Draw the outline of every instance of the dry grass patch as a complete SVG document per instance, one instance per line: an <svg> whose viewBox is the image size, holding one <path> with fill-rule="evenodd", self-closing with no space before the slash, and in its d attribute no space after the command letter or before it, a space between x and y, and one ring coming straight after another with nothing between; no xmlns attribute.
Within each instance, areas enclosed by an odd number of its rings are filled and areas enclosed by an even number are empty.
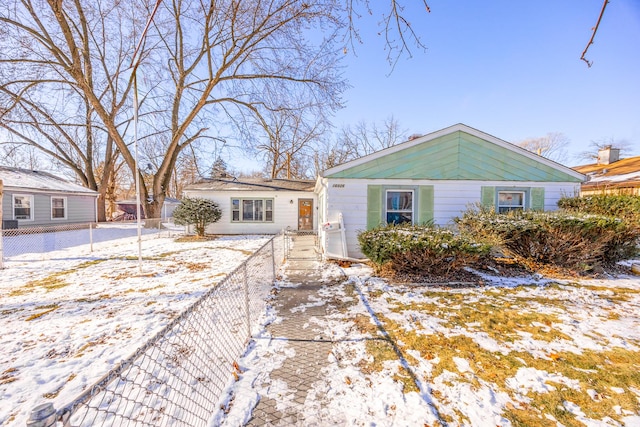
<svg viewBox="0 0 640 427"><path fill-rule="evenodd" d="M51 392L45 393L42 396L46 399L52 399L56 398L64 386L64 384L63 383L60 387L55 390ZM76 374L71 374L67 379L66 381L67 383L73 380L76 376Z"/></svg>
<svg viewBox="0 0 640 427"><path fill-rule="evenodd" d="M86 350L87 350L95 346L105 344L107 341L107 337L103 335L103 336L100 337L94 340L89 341L83 345L77 350L75 355L74 357L78 358L83 356Z"/></svg>
<svg viewBox="0 0 640 427"><path fill-rule="evenodd" d="M59 308L59 304L51 304L47 305L34 307L36 308L33 310L43 310L43 311L36 313L33 314L29 316L25 319L25 321L29 321L37 319Z"/></svg>
<svg viewBox="0 0 640 427"><path fill-rule="evenodd" d="M48 291L68 286L69 285L62 277L70 272L65 271L51 274L41 279L27 282L24 286L11 290L8 296L14 297L27 294L39 288Z"/></svg>
<svg viewBox="0 0 640 427"><path fill-rule="evenodd" d="M344 296L338 295L333 295L329 303L330 306L334 308L341 313L345 313L348 309L350 307L358 303L359 299L355 289L355 285L351 283L348 283L343 285Z"/></svg>
<svg viewBox="0 0 640 427"><path fill-rule="evenodd" d="M487 386L510 395L517 405L507 405L503 414L515 426L556 426L558 422L568 427L584 425L566 408L567 402L577 405L588 418L599 420L608 417L621 421L620 411L638 412L638 397L634 391L640 389L640 355L637 351L615 348L600 352L585 349L581 354L557 351L547 354L547 358L535 358L531 353L511 351L506 354L486 350L468 336L452 332L459 330L486 333L500 344L512 342L519 338L518 332L530 334L534 339L548 342L560 340L573 341L573 338L555 329L553 325L562 323L558 316L548 311L566 312L567 306L573 305L569 294L557 293L548 297L536 295L513 297L523 289L502 289L498 295L487 295L435 292L428 291L423 294L431 298L434 302L405 304L389 301L390 310L399 313L419 311L437 318L440 324L450 329L451 333L421 334L414 324L405 326L386 317L378 316L391 339L404 354L409 350L417 350L423 359L433 361L432 371L426 381L432 381L446 371L459 373L454 357L468 361L472 374L460 374L455 381L469 383L472 387ZM543 393L510 389L508 380L516 375L519 368L533 368L577 382L577 388L547 381L553 389ZM612 291L624 302L638 294L636 290L603 288L595 289L597 297L610 298ZM552 289L568 291L572 288L558 285ZM464 416L460 413L457 422L464 422ZM438 398L439 391L434 390L434 397ZM543 307L548 310L536 311ZM549 420L549 416L558 421Z"/></svg>
<svg viewBox="0 0 640 427"><path fill-rule="evenodd" d="M202 271L210 268L212 264L208 263L203 263L187 262L183 264L188 270L193 272L196 271Z"/></svg>
<svg viewBox="0 0 640 427"><path fill-rule="evenodd" d="M392 345L389 341L382 338L378 338L376 339L371 339L367 340L366 345L367 354L370 356L367 360L361 360L357 365L363 373L368 374L382 372L385 368L385 362L392 361L397 361L397 355L394 350Z"/></svg>
<svg viewBox="0 0 640 427"><path fill-rule="evenodd" d="M220 237L217 235L207 235L203 236L193 235L186 235L175 239L176 242L200 242L216 240Z"/></svg>
<svg viewBox="0 0 640 427"><path fill-rule="evenodd" d="M556 340L568 340L572 338L553 327L554 324L563 323L556 315L531 311L525 302L520 303L516 302L508 303L499 300L489 301L478 301L471 303L464 303L464 296L460 294L441 294L437 296L437 302L402 304L393 305L392 311L401 313L405 311L417 311L440 317L445 321L440 324L445 327L453 328L458 327L486 332L491 337L499 341L513 342L521 337L519 333L531 334L532 338L548 342Z"/></svg>
<svg viewBox="0 0 640 427"><path fill-rule="evenodd" d="M533 399L532 404L536 406L545 405L549 406L549 402L555 402L559 405L566 400L577 404L589 418L600 419L609 416L615 419L615 405L630 411L638 411L638 399L631 389L640 388L640 354L626 349L615 348L604 352L596 352L586 349L582 354L562 353L552 361L537 359L531 361L529 365L539 369L557 373L580 382L580 390L566 388L543 394L529 393ZM563 416L565 411L560 411ZM561 418L555 417L564 422Z"/></svg>
<svg viewBox="0 0 640 427"><path fill-rule="evenodd" d="M13 382L17 380L18 379L17 374L19 369L12 367L7 369L0 374L0 385L8 384Z"/></svg>
<svg viewBox="0 0 640 427"><path fill-rule="evenodd" d="M356 314L356 316L352 319L356 327L360 333L368 335L372 337L376 337L379 331L377 326L373 323L371 318L369 316L361 314Z"/></svg>

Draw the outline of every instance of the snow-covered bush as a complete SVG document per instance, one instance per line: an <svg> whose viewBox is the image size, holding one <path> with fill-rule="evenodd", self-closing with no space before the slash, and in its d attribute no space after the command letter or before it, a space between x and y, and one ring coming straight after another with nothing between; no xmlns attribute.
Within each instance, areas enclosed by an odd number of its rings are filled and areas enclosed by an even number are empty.
<svg viewBox="0 0 640 427"><path fill-rule="evenodd" d="M532 269L540 265L550 265L578 270L584 272L635 256L637 250L636 246L640 235L638 228L620 219L606 216L562 211L549 212L527 211L512 211L505 214L499 214L494 211L480 208L471 208L466 211L461 218L456 218L456 222L461 232L479 240L496 244L507 255L511 256Z"/></svg>
<svg viewBox="0 0 640 427"><path fill-rule="evenodd" d="M558 205L561 209L569 211L611 216L623 219L634 223L640 225L640 196L628 195L599 194L597 195L591 195L583 197L563 197L558 201Z"/></svg>
<svg viewBox="0 0 640 427"><path fill-rule="evenodd" d="M204 236L206 225L217 222L221 217L222 213L217 203L211 200L199 198L190 198L186 197L181 200L181 204L175 209L173 215L175 223L181 225L194 225L197 236Z"/></svg>
<svg viewBox="0 0 640 427"><path fill-rule="evenodd" d="M384 268L394 274L414 276L429 275L447 277L488 254L490 246L477 243L465 237L456 234L449 230L433 226L401 225L388 225L359 233L358 238L362 252L375 264L378 269Z"/></svg>

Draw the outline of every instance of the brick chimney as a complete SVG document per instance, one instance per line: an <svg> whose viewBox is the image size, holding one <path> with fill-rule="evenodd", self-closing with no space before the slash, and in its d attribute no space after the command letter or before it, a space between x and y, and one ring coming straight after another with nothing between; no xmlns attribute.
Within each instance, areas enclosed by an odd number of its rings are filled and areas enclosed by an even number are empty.
<svg viewBox="0 0 640 427"><path fill-rule="evenodd" d="M611 145L607 145L598 151L597 164L603 165L607 165L615 162L619 160L619 154L620 150L618 148L614 148L613 149Z"/></svg>

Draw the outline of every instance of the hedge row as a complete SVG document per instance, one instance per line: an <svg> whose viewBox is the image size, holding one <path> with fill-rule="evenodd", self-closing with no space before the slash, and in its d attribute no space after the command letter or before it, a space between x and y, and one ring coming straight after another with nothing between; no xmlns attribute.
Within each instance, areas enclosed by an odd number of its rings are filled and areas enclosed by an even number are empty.
<svg viewBox="0 0 640 427"><path fill-rule="evenodd" d="M391 270L394 274L415 276L424 275L434 275L442 277L447 277L484 256L489 255L490 245L478 243L464 236L458 235L449 230L427 225L420 226L410 225L387 225L360 233L358 238L362 252L380 269L384 268Z"/></svg>
<svg viewBox="0 0 640 427"><path fill-rule="evenodd" d="M593 195L582 197L564 197L559 200L558 205L561 209L574 212L588 213L600 215L612 216L632 222L640 226L640 196L624 195L608 195L602 194L600 195Z"/></svg>
<svg viewBox="0 0 640 427"><path fill-rule="evenodd" d="M598 267L610 265L620 260L631 258L637 254L637 245L640 232L633 224L615 217L563 211L548 212L526 211L512 211L507 214L498 214L491 210L479 208L469 210L456 220L459 228L462 233L480 241L489 242L501 248L504 253L533 268L542 264L558 266L586 272Z"/></svg>

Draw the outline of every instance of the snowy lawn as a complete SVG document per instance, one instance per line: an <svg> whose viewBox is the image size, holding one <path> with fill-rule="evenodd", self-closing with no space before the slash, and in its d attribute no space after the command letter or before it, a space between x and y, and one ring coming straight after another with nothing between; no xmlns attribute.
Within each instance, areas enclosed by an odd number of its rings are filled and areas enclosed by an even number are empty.
<svg viewBox="0 0 640 427"><path fill-rule="evenodd" d="M368 267L356 266L343 270L349 279L339 284L325 286L322 293L330 315L315 321L333 341L333 349L327 356L330 365L322 370L323 379L313 384L301 409L308 420L322 420L321 425L390 426L640 426L640 280L632 275L612 279L551 282L540 279L485 277L486 287L452 288L417 285L397 285L372 276ZM248 418L234 411L249 411L257 403L251 389L280 367L285 357L294 357L284 340L259 339L242 361L243 376L235 386L236 394L226 425L236 425L233 420ZM283 408L294 394L284 385L279 394ZM340 268L329 266L327 274L340 278ZM271 321L278 322L288 313L271 313ZM272 380L271 389L283 385L276 380ZM248 395L254 402L243 402Z"/></svg>
<svg viewBox="0 0 640 427"><path fill-rule="evenodd" d="M8 268L0 271L0 425L25 425L30 410L39 403L52 402L58 408L68 403L141 345L264 244L270 238L261 236L223 237L217 240L180 242L173 238L153 238L143 241L143 257L142 272L138 269L137 237L104 242L88 257L88 247L80 246L48 254L48 261L32 261L33 255L12 258Z"/></svg>

